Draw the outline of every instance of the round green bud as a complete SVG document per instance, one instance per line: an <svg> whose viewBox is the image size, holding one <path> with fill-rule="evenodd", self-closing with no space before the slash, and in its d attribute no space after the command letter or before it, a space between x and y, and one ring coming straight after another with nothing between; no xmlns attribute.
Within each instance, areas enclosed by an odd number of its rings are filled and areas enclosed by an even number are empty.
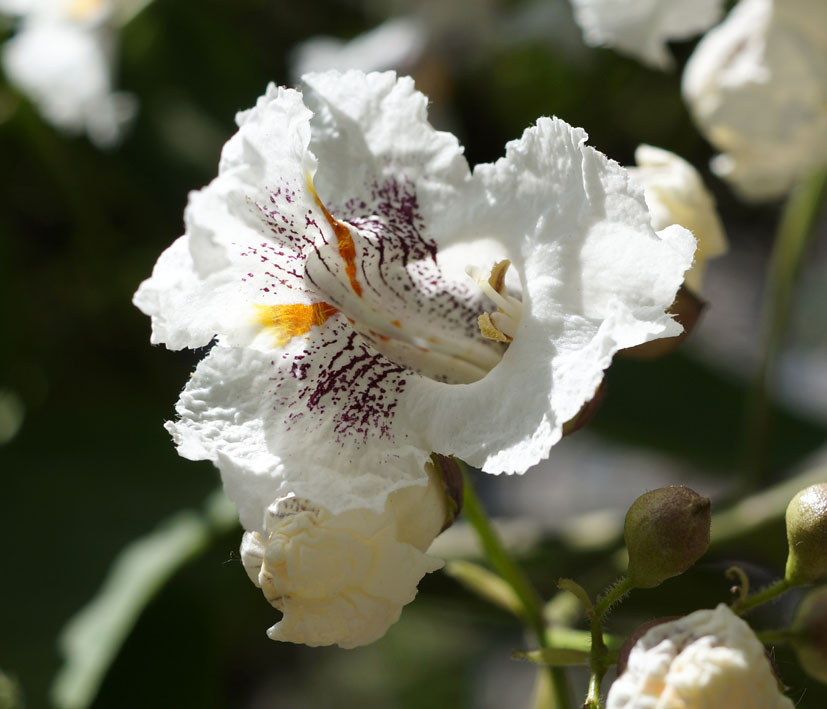
<svg viewBox="0 0 827 709"><path fill-rule="evenodd" d="M797 608L794 621L791 628L794 634L793 645L797 653L800 664L807 674L820 682L827 683L827 586L823 586L809 593Z"/></svg>
<svg viewBox="0 0 827 709"><path fill-rule="evenodd" d="M786 513L787 536L789 547L785 577L792 585L815 585L827 580L827 483L820 483L811 486L797 493L788 506Z"/></svg>
<svg viewBox="0 0 827 709"><path fill-rule="evenodd" d="M708 548L710 539L711 502L686 486L670 486L645 493L632 504L625 518L624 535L629 557L628 575L635 588L649 588L657 586L665 580L682 573L692 566Z"/></svg>

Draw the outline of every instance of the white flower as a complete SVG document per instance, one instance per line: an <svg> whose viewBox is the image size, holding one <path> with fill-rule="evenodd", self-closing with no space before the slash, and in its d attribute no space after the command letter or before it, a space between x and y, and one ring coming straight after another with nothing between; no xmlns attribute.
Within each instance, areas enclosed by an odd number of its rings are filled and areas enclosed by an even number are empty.
<svg viewBox="0 0 827 709"><path fill-rule="evenodd" d="M726 605L722 604L713 610L701 610L679 619L654 626L633 645L624 673L611 685L607 700L607 709L732 709L739 707L754 709L792 709L794 703L780 693L777 680L762 645L748 625L734 614Z"/></svg>
<svg viewBox="0 0 827 709"><path fill-rule="evenodd" d="M346 42L333 37L315 36L298 45L291 53L291 73L298 81L304 74L315 71L357 69L362 71L409 70L421 59L428 40L428 33L425 24L412 17L398 17L386 21L374 28Z"/></svg>
<svg viewBox="0 0 827 709"><path fill-rule="evenodd" d="M93 142L102 147L113 145L119 140L124 125L135 113L136 103L132 94L112 91L114 29L110 26L111 5L103 0L0 0L0 11L23 15L21 25L16 34L5 43L2 54L3 67L10 81L29 96L45 119L68 133L79 133L85 130Z"/></svg>
<svg viewBox="0 0 827 709"><path fill-rule="evenodd" d="M709 141L723 153L712 162L713 171L731 182L734 188L746 198L760 200L782 196L802 176L827 164L827 4L820 0L741 0L721 25L708 33L697 46L686 67L683 79L683 93L698 125Z"/></svg>
<svg viewBox="0 0 827 709"><path fill-rule="evenodd" d="M673 153L648 145L640 145L635 152L636 167L628 168L631 177L644 188L645 199L651 215L653 229L658 231L672 224L679 224L690 230L698 241L693 266L685 275L685 285L699 295L708 260L726 253L728 246L722 223L717 212L714 199L705 186L701 177L692 165Z"/></svg>
<svg viewBox="0 0 827 709"><path fill-rule="evenodd" d="M441 568L444 562L423 554L446 523L446 506L442 484L429 463L429 485L403 488L390 495L381 514L365 510L351 510L335 515L309 501L288 495L267 507L263 532L245 532L241 548L242 560L247 573L272 605L283 612L283 618L267 632L271 639L305 644L313 646L335 644L348 649L375 641L398 619L403 605L413 600L418 582L424 574Z"/></svg>
<svg viewBox="0 0 827 709"><path fill-rule="evenodd" d="M266 506L292 493L336 514L361 507L380 513L392 490L425 482L424 466L432 451L455 455L491 473L521 473L547 456L566 422L592 397L615 351L681 330L666 312L692 259L694 239L680 226L653 233L641 190L630 184L625 170L585 144L586 134L556 119L541 119L507 147L506 158L470 171L454 136L433 130L426 120L426 98L414 90L412 80L391 74L330 73L307 76L305 94L271 86L253 109L238 115L240 130L225 146L216 180L189 198L185 234L160 257L152 276L139 288L134 302L153 319L153 341L175 349L217 343L195 371L178 403L179 422L168 425L184 457L215 461L246 529L259 532ZM484 312L514 337L508 346L483 338L477 322ZM489 286L486 273L507 258L506 277Z"/></svg>
<svg viewBox="0 0 827 709"><path fill-rule="evenodd" d="M583 31L586 43L592 46L608 46L634 57L656 69L669 69L673 64L673 60L666 48L666 41L686 39L704 31L720 20L722 0L621 0L572 0L575 19Z"/></svg>

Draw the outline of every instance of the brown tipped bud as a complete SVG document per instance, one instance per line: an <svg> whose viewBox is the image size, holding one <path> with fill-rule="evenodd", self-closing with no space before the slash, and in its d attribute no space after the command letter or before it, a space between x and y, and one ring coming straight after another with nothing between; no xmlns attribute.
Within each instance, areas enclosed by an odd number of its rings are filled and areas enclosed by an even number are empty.
<svg viewBox="0 0 827 709"><path fill-rule="evenodd" d="M797 609L792 628L795 637L793 643L801 665L807 674L821 682L827 683L827 585L812 591L806 596Z"/></svg>
<svg viewBox="0 0 827 709"><path fill-rule="evenodd" d="M696 325L707 302L683 285L678 292L674 301L668 312L675 316L675 320L683 326L683 332L673 337L656 339L633 347L621 350L619 354L627 358L643 360L656 359L672 352L687 338Z"/></svg>
<svg viewBox="0 0 827 709"><path fill-rule="evenodd" d="M686 486L671 486L650 491L638 498L628 510L625 521L624 535L629 557L628 576L636 588L654 588L667 579L682 573L695 563L710 545L711 502Z"/></svg>
<svg viewBox="0 0 827 709"><path fill-rule="evenodd" d="M593 397L586 403L581 408L577 414L563 425L563 436L567 436L575 432L587 424L594 416L600 407L605 395L605 380L603 380L596 390Z"/></svg>
<svg viewBox="0 0 827 709"><path fill-rule="evenodd" d="M785 578L794 585L813 585L827 581L827 483L819 483L797 493L788 506L786 513L786 521L789 550L786 567Z"/></svg>

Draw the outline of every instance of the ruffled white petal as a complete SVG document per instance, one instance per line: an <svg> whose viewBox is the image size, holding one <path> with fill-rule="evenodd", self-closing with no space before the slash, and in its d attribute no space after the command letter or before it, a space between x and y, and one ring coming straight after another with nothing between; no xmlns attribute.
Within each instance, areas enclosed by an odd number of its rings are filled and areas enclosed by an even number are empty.
<svg viewBox="0 0 827 709"><path fill-rule="evenodd" d="M611 686L607 699L607 709L731 709L735 707L749 707L753 709L792 709L793 703L779 692L778 683L762 645L748 625L722 603L715 610L700 610L678 620L660 624L650 629L632 648L625 671Z"/></svg>
<svg viewBox="0 0 827 709"><path fill-rule="evenodd" d="M704 31L719 21L722 11L722 0L634 0L572 0L575 18L583 31L586 43L593 46L610 46L655 68L666 69L673 67L673 60L666 47L666 41L686 39Z"/></svg>
<svg viewBox="0 0 827 709"><path fill-rule="evenodd" d="M729 181L742 196L755 200L772 199L786 193L797 179L827 164L827 5L819 0L741 0L721 25L708 33L697 46L686 67L682 87L684 96L700 129L721 153L712 163L713 170Z"/></svg>

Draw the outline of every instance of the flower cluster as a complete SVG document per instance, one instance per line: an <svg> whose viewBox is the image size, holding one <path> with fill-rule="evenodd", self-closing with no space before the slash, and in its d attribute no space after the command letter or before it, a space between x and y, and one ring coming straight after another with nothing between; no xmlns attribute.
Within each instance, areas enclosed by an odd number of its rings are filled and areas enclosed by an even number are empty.
<svg viewBox="0 0 827 709"><path fill-rule="evenodd" d="M326 601L295 613L295 619L333 609L335 590L363 583L343 576L322 589L283 574L316 574L317 564L290 563L292 547L340 525L358 526L350 510L376 515L354 536L368 540L379 529L393 529L386 516L395 492L428 485L427 463L432 452L458 456L490 473L521 473L548 455L564 426L594 394L615 351L681 330L666 312L692 260L695 239L678 225L654 233L641 191L619 166L585 144L586 134L557 119L543 118L507 147L505 158L470 170L455 137L432 129L426 118L426 100L409 81L394 74L329 73L305 76L304 93L271 86L252 109L238 115L239 131L224 147L216 180L189 198L185 234L165 252L134 300L152 319L154 342L173 348L214 346L194 372L177 406L179 420L168 425L182 456L214 461L246 530L245 565L270 599L285 609L285 620L275 637L352 645L377 636L315 635L286 619L298 596ZM384 615L391 622L413 591L393 592L394 609ZM412 586L433 563L424 560L407 578ZM398 527L386 535L392 546L405 540ZM358 577L373 578L372 566L358 563ZM411 545L424 551L428 540Z"/></svg>

